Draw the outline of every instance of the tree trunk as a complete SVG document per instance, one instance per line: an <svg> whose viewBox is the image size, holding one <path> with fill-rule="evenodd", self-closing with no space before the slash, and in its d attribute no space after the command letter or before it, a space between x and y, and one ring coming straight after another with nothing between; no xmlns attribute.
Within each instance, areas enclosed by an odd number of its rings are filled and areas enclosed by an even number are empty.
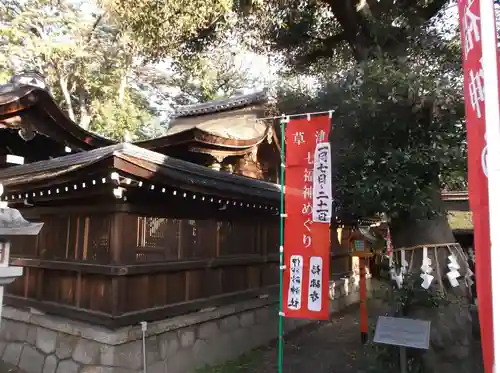
<svg viewBox="0 0 500 373"><path fill-rule="evenodd" d="M126 91L128 84L128 77L132 63L133 59L132 58L132 54L127 54L125 60L125 66L118 90L118 101L119 105L123 107Z"/></svg>
<svg viewBox="0 0 500 373"><path fill-rule="evenodd" d="M71 97L70 93L68 89L68 81L67 77L63 76L59 76L59 82L60 86L66 105L69 118L73 121L75 121L75 116L74 111L72 105Z"/></svg>
<svg viewBox="0 0 500 373"><path fill-rule="evenodd" d="M395 250L394 260L401 262L401 248L409 248L405 253L405 258L409 265L407 281L416 281L416 289L425 295L437 295L446 299L438 307L416 301L405 309L404 315L411 318L427 320L431 321L430 349L424 352L413 351L413 355L419 360L425 373L454 373L458 372L469 373L474 371L473 366L478 359L474 359L471 353L472 341L472 322L470 312L469 290L464 279L468 266L466 256L459 244L448 245L456 242L446 217L442 216L429 220L408 220L391 224L391 234ZM434 279L430 288L426 291L419 289L422 282L420 278L424 247L427 247L427 256L431 259L432 275ZM446 274L450 271L448 266L450 254L455 255L460 266L459 287L452 288Z"/></svg>
<svg viewBox="0 0 500 373"><path fill-rule="evenodd" d="M84 89L80 87L78 90L79 92L79 99L80 117L79 126L87 130L89 129L89 127L91 119L91 115L88 110L87 107L87 95Z"/></svg>

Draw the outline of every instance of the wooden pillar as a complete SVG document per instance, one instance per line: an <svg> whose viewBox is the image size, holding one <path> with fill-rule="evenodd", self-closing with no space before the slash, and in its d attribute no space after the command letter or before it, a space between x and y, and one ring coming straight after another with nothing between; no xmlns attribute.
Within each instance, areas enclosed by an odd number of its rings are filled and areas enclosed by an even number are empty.
<svg viewBox="0 0 500 373"><path fill-rule="evenodd" d="M137 237L137 216L124 212L116 211L111 218L110 241L110 263L115 265L133 263L135 260ZM126 286L126 278L122 276L113 276L111 279L111 287L112 295L111 304L112 316L118 316L124 312L123 305L124 293Z"/></svg>

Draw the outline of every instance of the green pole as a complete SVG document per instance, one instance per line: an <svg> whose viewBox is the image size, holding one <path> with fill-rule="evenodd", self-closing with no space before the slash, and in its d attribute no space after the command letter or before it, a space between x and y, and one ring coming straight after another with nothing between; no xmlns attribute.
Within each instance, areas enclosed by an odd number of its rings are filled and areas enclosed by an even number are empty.
<svg viewBox="0 0 500 373"><path fill-rule="evenodd" d="M279 336L278 345L278 373L283 373L283 324L284 320L283 305L283 285L284 263L284 236L285 214L284 202L285 174L285 133L286 119L282 119L280 125L281 123L281 164L280 181L281 185L280 202L280 272L279 285L280 289L279 310L279 315L278 332Z"/></svg>

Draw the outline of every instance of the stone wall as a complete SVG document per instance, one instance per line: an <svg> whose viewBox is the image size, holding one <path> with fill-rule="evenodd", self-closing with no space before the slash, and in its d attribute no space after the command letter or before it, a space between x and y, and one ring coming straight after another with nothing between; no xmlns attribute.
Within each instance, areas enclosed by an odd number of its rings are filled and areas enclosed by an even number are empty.
<svg viewBox="0 0 500 373"><path fill-rule="evenodd" d="M34 310L28 311L5 307L0 332L0 354L3 360L19 367L28 373L131 373L142 372L143 361L142 348L142 332L140 326L131 326L112 331L99 327L39 313ZM235 358L252 349L268 343L277 338L277 328L278 310L276 299L262 298L152 323L147 324L146 352L147 373L190 373L198 368ZM356 280L348 279L334 282L331 288L332 312L336 312L359 301L359 294ZM306 320L285 319L285 331L289 332L310 322ZM367 287L370 292L370 279Z"/></svg>

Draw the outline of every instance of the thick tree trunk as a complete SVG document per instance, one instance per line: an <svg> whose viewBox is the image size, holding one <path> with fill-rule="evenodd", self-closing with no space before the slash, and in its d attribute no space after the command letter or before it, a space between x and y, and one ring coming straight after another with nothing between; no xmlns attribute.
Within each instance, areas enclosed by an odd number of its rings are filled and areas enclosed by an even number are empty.
<svg viewBox="0 0 500 373"><path fill-rule="evenodd" d="M422 282L420 278L424 247L427 247L427 255L431 260L433 283L427 291L428 295L439 295L444 297L443 301L437 306L416 301L405 308L404 313L407 317L431 321L431 328L430 347L428 351L412 351L409 356L413 353L422 366L425 373L429 372L436 373L458 372L469 373L474 371L473 365L478 361L472 355L472 326L470 312L469 291L464 276L467 272L468 266L465 253L459 244L447 245L456 241L448 224L446 217L442 216L429 220L395 222L391 226L391 233L395 250L395 260L400 262L402 252L398 249L409 248L405 252L405 258L409 265L407 281L415 280L417 290ZM459 287L452 288L446 274L450 271L448 267L450 254L455 254L460 267Z"/></svg>

